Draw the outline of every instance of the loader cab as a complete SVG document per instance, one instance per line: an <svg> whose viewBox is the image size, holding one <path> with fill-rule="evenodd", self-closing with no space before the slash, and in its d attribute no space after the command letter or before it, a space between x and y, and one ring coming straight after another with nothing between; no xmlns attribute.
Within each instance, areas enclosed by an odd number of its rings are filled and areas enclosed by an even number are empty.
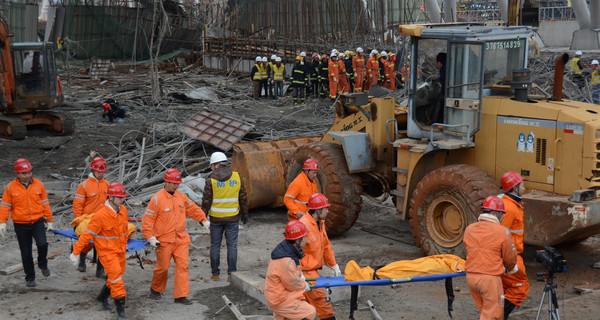
<svg viewBox="0 0 600 320"><path fill-rule="evenodd" d="M62 104L63 98L58 90L58 81L54 55L54 47L52 43L29 42L11 44L13 60L15 88L14 96L16 113L44 109L49 109L57 105Z"/></svg>
<svg viewBox="0 0 600 320"><path fill-rule="evenodd" d="M400 26L400 33L410 36L410 77L408 83L408 102L409 112L407 126L407 134L410 138L430 140L426 152L441 149L454 149L474 147L474 135L481 127L481 110L483 96L491 93L492 87L505 83L510 84L512 71L526 67L527 41L531 32L530 27L507 27L496 25L472 24L448 24L446 25L412 25ZM440 55L445 56L445 61L440 60Z"/></svg>

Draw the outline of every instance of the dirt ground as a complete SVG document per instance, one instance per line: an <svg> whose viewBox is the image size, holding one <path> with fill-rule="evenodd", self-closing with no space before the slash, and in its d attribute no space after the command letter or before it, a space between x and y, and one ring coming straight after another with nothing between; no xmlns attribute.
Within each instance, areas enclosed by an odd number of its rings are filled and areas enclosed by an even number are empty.
<svg viewBox="0 0 600 320"><path fill-rule="evenodd" d="M328 101L309 99L306 106L293 107L290 96L278 101L253 101L249 98L251 85L248 81L196 72L185 75L185 82L192 86L210 85L222 91L220 101L184 103L173 99L159 107L149 107L142 103L149 95L144 75L132 75L141 83L136 98L121 100L127 109L128 116L123 125L102 122L99 103L111 96L110 85L118 85L120 75L104 80L93 80L82 77L65 86L67 105L58 109L71 112L76 117L77 133L64 137L49 135L40 130L31 130L24 141L0 140L0 184L5 185L14 177L12 162L19 157L28 158L34 167L34 176L49 185L59 177L83 178L86 158L93 150L107 158L115 156L119 142L126 133L152 124L181 123L203 108L234 115L260 129L254 135L269 134L274 138L287 137L303 131L309 134L318 134L325 130L332 112ZM221 299L224 294L246 315L271 315L266 307L224 280L212 281L210 277L208 233L191 220L188 224L192 240L190 248L190 297L195 303L190 306L174 305L172 274L162 300L157 302L148 298L155 256L148 246L140 254L145 264L143 270L133 255L128 257L125 281L128 297L126 312L130 319L236 319ZM21 319L113 319L117 315L113 312L101 311L94 298L104 283L94 276L95 266L89 262L87 272L79 273L68 258L72 242L66 238L49 234L50 252L61 251L48 262L52 275L45 279L37 269L37 288L26 288L23 271L0 276L0 318ZM389 200L382 204L375 204L365 198L359 220L349 232L332 240L338 263L342 267L352 259L362 266L381 266L394 261L420 258L422 253L414 244L407 221L401 221ZM427 282L378 287L364 287L360 288L359 309L354 315L355 319L372 319L366 302L371 300L383 319L448 319L444 282ZM600 289L600 270L591 268L600 258L600 236L595 236L577 245L559 248L567 259L570 272L556 275L559 304L564 319L597 319L600 313L599 292L581 295L572 288L580 284L593 289ZM238 271L253 270L265 274L271 251L280 240L287 219L284 208L251 210L249 223L240 229L238 249ZM536 281L536 272L543 271L543 266L535 261L535 247L526 247L524 257L531 286L528 298L521 309L515 312L511 319L534 319L545 283ZM478 319L478 314L463 276L454 280L455 297L453 319ZM10 221L7 236L0 239L0 267L20 263L16 238ZM72 212L66 211L55 217L55 229L68 230ZM339 319L348 318L350 300L334 303L334 308ZM180 77L167 86L166 91L189 90ZM64 197L51 196L52 208L64 205ZM130 216L141 216L144 206L130 206ZM198 142L197 149L210 154L211 148ZM224 274L226 249L223 245L221 268ZM73 182L65 192L74 192L77 182ZM327 267L322 275L331 275ZM174 77L165 73L164 78Z"/></svg>

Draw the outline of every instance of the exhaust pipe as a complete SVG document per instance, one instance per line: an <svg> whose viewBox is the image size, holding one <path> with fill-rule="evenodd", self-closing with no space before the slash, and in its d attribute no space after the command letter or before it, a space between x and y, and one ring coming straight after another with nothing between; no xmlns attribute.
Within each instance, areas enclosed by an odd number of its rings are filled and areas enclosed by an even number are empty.
<svg viewBox="0 0 600 320"><path fill-rule="evenodd" d="M553 94L552 98L549 100L556 101L562 101L563 82L564 72L564 68L566 64L569 60L569 56L566 52L556 60L555 67L554 79Z"/></svg>
<svg viewBox="0 0 600 320"><path fill-rule="evenodd" d="M528 89L531 85L531 70L526 68L527 69L521 69L513 70L511 86L514 90L515 94L515 100L521 102L528 102Z"/></svg>

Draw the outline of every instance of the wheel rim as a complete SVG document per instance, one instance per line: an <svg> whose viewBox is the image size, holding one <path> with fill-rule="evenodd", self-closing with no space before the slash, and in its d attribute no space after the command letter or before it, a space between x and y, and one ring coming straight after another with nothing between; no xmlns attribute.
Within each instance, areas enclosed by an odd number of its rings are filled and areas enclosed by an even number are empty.
<svg viewBox="0 0 600 320"><path fill-rule="evenodd" d="M466 228L467 220L465 209L457 199L447 195L443 195L435 198L427 208L426 215L426 225L430 236L437 244L448 248L456 246L462 242L464 230Z"/></svg>

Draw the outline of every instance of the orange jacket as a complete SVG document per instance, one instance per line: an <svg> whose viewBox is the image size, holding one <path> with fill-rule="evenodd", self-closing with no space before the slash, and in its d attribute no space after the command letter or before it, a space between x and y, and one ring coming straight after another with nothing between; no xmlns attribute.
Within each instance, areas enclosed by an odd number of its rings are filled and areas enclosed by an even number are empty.
<svg viewBox="0 0 600 320"><path fill-rule="evenodd" d="M303 278L300 265L296 265L292 258L286 257L287 258L275 259L271 259L267 271L265 283L265 296L268 306L273 309L277 309L277 308L291 300L304 300L303 296L305 291L305 282Z"/></svg>
<svg viewBox="0 0 600 320"><path fill-rule="evenodd" d="M339 81L340 65L339 61L337 61L329 60L328 69L329 81Z"/></svg>
<svg viewBox="0 0 600 320"><path fill-rule="evenodd" d="M173 195L169 193L163 188L152 197L147 207L142 220L141 230L146 240L154 236L161 242L170 243L175 243L179 239L183 239L184 242L190 243L189 235L186 231L186 216L191 218L200 222L207 220L205 212L186 196L183 192L176 190Z"/></svg>
<svg viewBox="0 0 600 320"><path fill-rule="evenodd" d="M517 252L508 231L499 223L496 217L489 214L482 213L479 218L479 222L470 225L465 229L464 243L467 253L465 268L468 273L484 274L489 275L502 275L505 267L509 271L513 271L517 262Z"/></svg>
<svg viewBox="0 0 600 320"><path fill-rule="evenodd" d="M284 203L288 210L289 215L294 218L295 218L298 212L301 211L308 214L308 200L311 195L318 192L317 188L316 181L310 181L303 170L292 182L289 186L285 194L284 199Z"/></svg>
<svg viewBox="0 0 600 320"><path fill-rule="evenodd" d="M370 78L378 78L380 73L379 62L377 58L373 56L367 60L367 69Z"/></svg>
<svg viewBox="0 0 600 320"><path fill-rule="evenodd" d="M321 269L325 262L329 266L333 266L337 264L333 250L325 229L325 222L321 222L321 228L310 214L305 214L299 220L305 225L309 232L307 239L307 243L304 249L305 256L300 260L301 264L302 270L314 270Z"/></svg>
<svg viewBox="0 0 600 320"><path fill-rule="evenodd" d="M94 245L99 255L105 255L113 253L124 254L127 248L128 234L128 218L127 209L122 205L119 209L118 213L113 210L107 202L104 207L97 211L93 216L85 231L73 247L73 254L79 255L84 247L91 241L94 241Z"/></svg>
<svg viewBox="0 0 600 320"><path fill-rule="evenodd" d="M392 69L390 64L387 60L383 59L381 60L384 66L385 73L384 77L388 82L390 77L390 76L392 72Z"/></svg>
<svg viewBox="0 0 600 320"><path fill-rule="evenodd" d="M352 58L352 64L354 72L358 74L362 74L365 75L366 73L366 65L364 56L361 57L361 56L356 55L356 56Z"/></svg>
<svg viewBox="0 0 600 320"><path fill-rule="evenodd" d="M511 235L518 254L522 253L524 249L524 230L525 226L524 221L524 213L522 205L507 195L503 195L502 198L505 208L506 212L503 217L502 225L508 229Z"/></svg>
<svg viewBox="0 0 600 320"><path fill-rule="evenodd" d="M343 78L347 78L347 72L346 67L344 61L339 61L338 59L339 71L339 75L340 79Z"/></svg>
<svg viewBox="0 0 600 320"><path fill-rule="evenodd" d="M98 181L91 173L90 176L78 186L73 203L73 214L75 219L85 214L92 214L102 208L107 199L107 192L109 184L104 178Z"/></svg>
<svg viewBox="0 0 600 320"><path fill-rule="evenodd" d="M6 223L10 214L11 218L14 223L26 224L36 222L45 216L47 222L52 222L53 218L48 199L45 187L41 181L34 178L32 178L27 190L24 186L18 179L11 181L5 189L0 206L0 223Z"/></svg>

